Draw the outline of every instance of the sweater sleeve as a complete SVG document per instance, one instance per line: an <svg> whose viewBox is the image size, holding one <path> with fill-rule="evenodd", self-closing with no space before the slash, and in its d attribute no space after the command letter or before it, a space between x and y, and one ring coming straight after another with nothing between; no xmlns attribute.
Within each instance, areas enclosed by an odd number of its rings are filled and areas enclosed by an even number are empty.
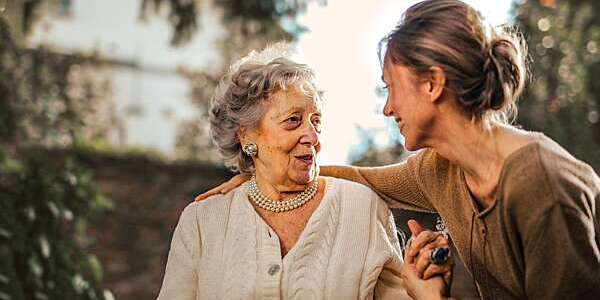
<svg viewBox="0 0 600 300"><path fill-rule="evenodd" d="M198 276L196 268L198 259L200 256L200 239L198 227L196 219L196 204L192 203L186 207L181 215L174 232L168 257L163 283L157 299L171 299L192 300L196 300Z"/></svg>
<svg viewBox="0 0 600 300"><path fill-rule="evenodd" d="M420 172L424 150L418 154L409 157L406 161L396 164L378 167L333 166L323 166L320 171L322 175L345 179L359 183L367 186L377 193L392 208L399 208L417 211L432 212L436 211L422 192L417 180Z"/></svg>
<svg viewBox="0 0 600 300"><path fill-rule="evenodd" d="M566 155L556 155L557 151L551 151L539 146L535 155L529 155L530 164L523 164L532 176L523 176L526 180L520 184L522 190L526 190L525 184L536 186L535 190L530 189L530 194L515 198L520 202L527 205L512 205L522 207L517 223L521 225L523 235L525 288L527 298L534 299L600 299L600 258L599 217L598 213L600 181L591 168Z"/></svg>
<svg viewBox="0 0 600 300"><path fill-rule="evenodd" d="M548 210L544 217L528 236L525 247L525 255L526 269L525 279L527 299L590 299L600 296L600 255L598 247L595 242L594 221L572 208L557 204Z"/></svg>
<svg viewBox="0 0 600 300"><path fill-rule="evenodd" d="M374 299L385 299L406 300L411 299L407 293L400 276L400 272L403 262L401 255L400 245L392 213L381 199L377 199L377 212L378 216L377 223L377 230L379 234L377 240L380 245L376 248L380 250L385 249L381 252L387 253L380 273L374 288Z"/></svg>

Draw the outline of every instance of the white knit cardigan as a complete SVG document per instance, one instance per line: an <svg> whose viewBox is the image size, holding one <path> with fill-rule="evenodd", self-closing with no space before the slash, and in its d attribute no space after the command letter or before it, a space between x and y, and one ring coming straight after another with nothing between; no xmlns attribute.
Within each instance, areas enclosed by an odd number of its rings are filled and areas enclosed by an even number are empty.
<svg viewBox="0 0 600 300"><path fill-rule="evenodd" d="M247 197L247 183L225 195L216 195L202 202L189 204L181 215L173 236L162 287L157 298L163 300L186 299L410 299L404 290L399 274L402 261L393 218L385 203L372 190L353 182L327 177L324 197L311 217L297 242L285 257L281 257L279 239L275 233L256 212Z"/></svg>

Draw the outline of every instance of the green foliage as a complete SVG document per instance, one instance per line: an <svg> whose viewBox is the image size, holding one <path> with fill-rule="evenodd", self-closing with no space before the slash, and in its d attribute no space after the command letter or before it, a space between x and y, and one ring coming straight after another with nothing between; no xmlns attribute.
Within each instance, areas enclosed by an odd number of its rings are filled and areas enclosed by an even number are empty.
<svg viewBox="0 0 600 300"><path fill-rule="evenodd" d="M600 11L600 2L596 0L576 0L566 1L544 0L528 0L516 5L515 10L517 24L524 33L528 41L532 62L533 80L520 104L519 121L526 128L541 131L554 139L578 158L589 163L600 173L600 86L595 82L600 76L600 16L596 12Z"/></svg>
<svg viewBox="0 0 600 300"><path fill-rule="evenodd" d="M42 152L29 150L31 145L45 145L63 134L74 137L82 126L83 111L73 103L74 98L67 95L69 69L79 60L73 58L51 54L44 50L27 51L19 48L12 40L7 23L0 17L0 108L0 196L0 299L104 299L101 268L96 259L83 251L93 242L86 233L86 220L110 208L110 202L101 195L92 183L91 172L80 166L75 158L49 158Z"/></svg>
<svg viewBox="0 0 600 300"><path fill-rule="evenodd" d="M103 291L100 284L102 280L100 267L95 258L86 254L82 249L92 242L86 238L85 226L87 218L96 216L110 208L110 204L101 195L92 183L90 171L79 166L76 160L69 158L62 160L49 160L38 153L30 153L22 155L21 162L10 162L5 158L0 167L0 238L2 242L0 262L0 287L3 295L11 295L12 299L104 299Z"/></svg>
<svg viewBox="0 0 600 300"><path fill-rule="evenodd" d="M19 96L17 92L18 80L16 72L19 54L16 46L10 36L9 25L0 18L0 37L2 41L0 45L0 69L0 142L6 142L15 138L17 126L17 120L20 114L15 104Z"/></svg>

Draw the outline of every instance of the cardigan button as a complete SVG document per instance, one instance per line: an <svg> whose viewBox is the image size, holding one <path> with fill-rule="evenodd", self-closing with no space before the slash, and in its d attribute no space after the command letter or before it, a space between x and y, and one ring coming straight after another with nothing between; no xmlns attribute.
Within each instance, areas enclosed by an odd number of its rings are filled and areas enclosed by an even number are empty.
<svg viewBox="0 0 600 300"><path fill-rule="evenodd" d="M271 265L271 266L268 270L268 274L272 276L276 274L280 269L280 265L278 264L273 264L275 265Z"/></svg>

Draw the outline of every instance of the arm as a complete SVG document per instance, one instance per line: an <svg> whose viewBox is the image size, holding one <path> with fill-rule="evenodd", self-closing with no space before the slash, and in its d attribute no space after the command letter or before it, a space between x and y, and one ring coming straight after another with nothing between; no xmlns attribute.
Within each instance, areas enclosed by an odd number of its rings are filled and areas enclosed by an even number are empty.
<svg viewBox="0 0 600 300"><path fill-rule="evenodd" d="M600 297L600 254L597 242L598 232L594 230L594 224L599 216L588 216L578 209L555 203L544 215L537 225L526 235L525 246L525 279L526 297L532 299L590 299Z"/></svg>
<svg viewBox="0 0 600 300"><path fill-rule="evenodd" d="M523 272L526 298L535 299L596 299L600 297L600 219L598 207L600 207L600 180L591 168L569 156L552 151L548 151L546 147L538 146L535 153L529 156L527 161L519 164L524 170L516 169L521 175L506 183L508 217L513 219L512 223L517 225L518 240L523 257Z"/></svg>
<svg viewBox="0 0 600 300"><path fill-rule="evenodd" d="M380 197L386 201L390 207L429 212L435 212L435 210L428 200L421 191L421 187L417 181L422 157L421 153L412 156L404 162L397 164L379 167L328 166L324 166L319 169L321 175L334 177L356 182L367 186L377 193Z"/></svg>
<svg viewBox="0 0 600 300"><path fill-rule="evenodd" d="M192 300L196 299L198 276L196 267L198 259L200 256L200 238L196 218L196 205L192 204L187 206L181 215L179 222L176 227L173 236L167 262L166 269L161 289L157 299L175 299Z"/></svg>

